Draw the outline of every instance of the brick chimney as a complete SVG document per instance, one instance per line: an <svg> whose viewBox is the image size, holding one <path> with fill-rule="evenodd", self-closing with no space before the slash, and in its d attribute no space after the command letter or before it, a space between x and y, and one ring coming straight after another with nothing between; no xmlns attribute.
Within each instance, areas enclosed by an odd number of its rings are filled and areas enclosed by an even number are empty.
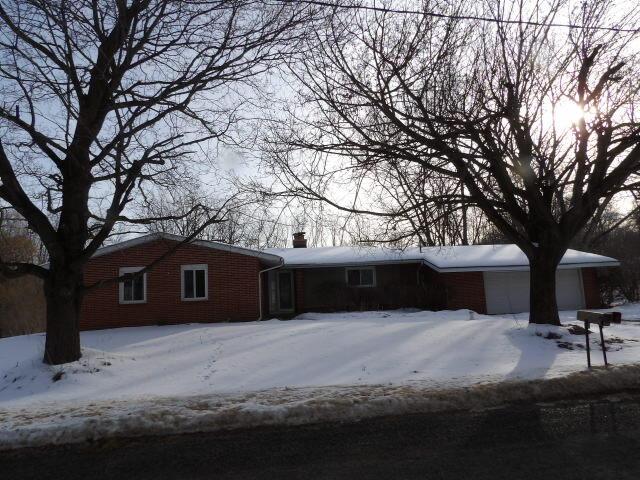
<svg viewBox="0 0 640 480"><path fill-rule="evenodd" d="M293 248L307 248L307 241L305 237L305 232L302 231L300 232L293 233Z"/></svg>

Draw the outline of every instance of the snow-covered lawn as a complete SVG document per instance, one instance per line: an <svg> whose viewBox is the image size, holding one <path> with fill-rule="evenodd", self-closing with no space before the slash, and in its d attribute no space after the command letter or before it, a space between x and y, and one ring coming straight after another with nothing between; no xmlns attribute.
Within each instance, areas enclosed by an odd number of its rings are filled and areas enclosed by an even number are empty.
<svg viewBox="0 0 640 480"><path fill-rule="evenodd" d="M113 329L82 333L83 357L79 362L58 367L44 366L41 361L44 339L41 334L0 339L0 406L23 406L49 401L122 399L156 396L178 396L263 390L275 387L297 387L421 382L442 386L467 385L483 381L556 376L585 368L584 336L571 335L563 327L528 326L525 314L508 317L485 316L466 310L440 312L402 311L325 314L303 314L294 320L223 324L200 324ZM609 360L615 364L640 362L640 325L629 322L605 328L606 339L619 338L623 342L610 344ZM623 318L640 319L640 305L622 306ZM596 335L592 335L594 364L601 362ZM575 322L575 312L562 312L562 322ZM557 340L543 338L549 330L563 336ZM559 347L558 342L569 342L573 350ZM58 381L51 380L57 372L64 372Z"/></svg>
<svg viewBox="0 0 640 480"><path fill-rule="evenodd" d="M155 402L181 403L189 398L218 396L219 405L233 406L234 399L274 398L269 391L284 393L299 403L306 390L328 387L333 392L351 388L361 395L364 387L388 388L441 389L508 380L559 377L585 368L584 336L570 334L565 325L575 320L575 312L562 312L563 327L527 326L527 314L499 317L482 315L466 310L438 312L416 311L365 312L330 314L304 314L293 320L222 324L201 324L130 328L86 332L82 333L83 358L78 362L58 367L44 366L41 361L44 339L41 334L0 339L0 434L28 417L33 427L33 416L56 410L60 418L77 418L96 410L98 403L148 405ZM612 340L608 357L612 364L630 364L640 361L640 322L627 321L604 329L607 340ZM620 306L624 320L640 320L640 304ZM592 335L594 365L602 362L596 335ZM561 338L549 338L549 332Z"/></svg>

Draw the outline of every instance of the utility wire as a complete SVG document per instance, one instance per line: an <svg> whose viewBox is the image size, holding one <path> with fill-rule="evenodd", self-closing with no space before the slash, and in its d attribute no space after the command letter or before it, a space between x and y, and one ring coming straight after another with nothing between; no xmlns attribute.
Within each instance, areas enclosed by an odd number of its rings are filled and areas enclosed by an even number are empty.
<svg viewBox="0 0 640 480"><path fill-rule="evenodd" d="M367 5L342 5L338 3L320 0L272 0L280 3L291 4L304 4L321 6L347 10L361 10L388 13L420 15L437 18L460 20L472 20L500 24L514 24L521 25L555 27L574 29L607 31L621 33L636 33L640 31L640 26L636 29L602 26L586 26L568 23L548 23L523 20L505 19L468 15L455 15L425 11L404 9L397 9Z"/></svg>

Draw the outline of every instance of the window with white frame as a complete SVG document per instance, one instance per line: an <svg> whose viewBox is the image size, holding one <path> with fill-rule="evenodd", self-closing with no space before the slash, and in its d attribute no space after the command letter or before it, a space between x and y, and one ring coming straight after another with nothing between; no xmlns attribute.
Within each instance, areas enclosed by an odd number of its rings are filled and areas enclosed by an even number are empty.
<svg viewBox="0 0 640 480"><path fill-rule="evenodd" d="M197 264L195 265L181 265L181 272L182 283L181 292L182 301L205 300L208 298L208 268L206 264Z"/></svg>
<svg viewBox="0 0 640 480"><path fill-rule="evenodd" d="M142 274L137 276L133 276L124 280L119 283L119 301L121 304L140 303L146 303L146 295L147 273ZM145 267L123 267L119 269L119 276L121 276L138 272Z"/></svg>
<svg viewBox="0 0 640 480"><path fill-rule="evenodd" d="M372 267L368 267L364 268L346 268L346 277L347 285L351 287L375 287L375 269Z"/></svg>

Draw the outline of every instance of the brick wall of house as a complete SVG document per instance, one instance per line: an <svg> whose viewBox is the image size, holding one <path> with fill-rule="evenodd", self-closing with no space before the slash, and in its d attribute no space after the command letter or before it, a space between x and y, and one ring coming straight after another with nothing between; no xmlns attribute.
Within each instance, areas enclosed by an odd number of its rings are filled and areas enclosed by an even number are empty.
<svg viewBox="0 0 640 480"><path fill-rule="evenodd" d="M255 320L259 317L258 292L258 276L261 264L258 258L242 254L192 245L185 245L161 262L147 274L147 302L142 304L119 304L118 283L111 283L92 290L84 299L80 323L82 329L91 329L176 323L237 321ZM99 280L116 277L121 267L137 267L147 265L171 248L175 243L164 238L114 252L91 259L85 271L85 283L89 285ZM181 264L208 264L208 300L181 301Z"/></svg>
<svg viewBox="0 0 640 480"><path fill-rule="evenodd" d="M376 265L376 288L351 288L346 285L344 267L334 267L294 270L295 284L296 313L311 311L327 311L391 309L405 307L414 307L432 309L455 309L468 308L481 313L486 313L486 305L482 272L437 273L427 267L421 267L416 264Z"/></svg>
<svg viewBox="0 0 640 480"><path fill-rule="evenodd" d="M453 272L451 273L441 273L440 277L445 286L446 304L446 308L450 310L465 309L469 309L479 313L486 313L486 302L484 286L484 281L482 272Z"/></svg>
<svg viewBox="0 0 640 480"><path fill-rule="evenodd" d="M351 287L346 284L346 267L308 268L294 270L295 274L296 313L312 311L317 312L372 310L392 309L406 307L428 308L432 304L426 304L423 286L418 283L419 264L397 264L395 265L375 265L375 273L376 285L372 287Z"/></svg>
<svg viewBox="0 0 640 480"><path fill-rule="evenodd" d="M585 302L586 308L598 308L602 306L602 302L600 292L599 282L596 268L584 268L581 269Z"/></svg>

